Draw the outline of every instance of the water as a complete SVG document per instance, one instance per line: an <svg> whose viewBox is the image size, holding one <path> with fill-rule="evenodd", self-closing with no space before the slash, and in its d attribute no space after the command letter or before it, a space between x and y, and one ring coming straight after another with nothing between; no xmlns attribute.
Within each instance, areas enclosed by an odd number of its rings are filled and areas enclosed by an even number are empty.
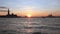
<svg viewBox="0 0 60 34"><path fill-rule="evenodd" d="M0 34L60 34L60 18L0 18Z"/></svg>

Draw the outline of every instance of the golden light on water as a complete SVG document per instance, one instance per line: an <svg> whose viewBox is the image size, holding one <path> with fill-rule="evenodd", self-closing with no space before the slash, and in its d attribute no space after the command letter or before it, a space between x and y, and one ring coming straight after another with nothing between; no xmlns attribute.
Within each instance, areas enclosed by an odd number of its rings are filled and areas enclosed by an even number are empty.
<svg viewBox="0 0 60 34"><path fill-rule="evenodd" d="M32 31L32 29L27 29L27 33L33 32Z"/></svg>

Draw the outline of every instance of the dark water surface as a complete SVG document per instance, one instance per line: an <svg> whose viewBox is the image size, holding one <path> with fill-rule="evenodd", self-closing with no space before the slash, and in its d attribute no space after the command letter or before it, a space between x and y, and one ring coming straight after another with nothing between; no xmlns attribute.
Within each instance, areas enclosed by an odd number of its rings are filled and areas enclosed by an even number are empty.
<svg viewBox="0 0 60 34"><path fill-rule="evenodd" d="M0 34L60 34L60 18L0 18Z"/></svg>

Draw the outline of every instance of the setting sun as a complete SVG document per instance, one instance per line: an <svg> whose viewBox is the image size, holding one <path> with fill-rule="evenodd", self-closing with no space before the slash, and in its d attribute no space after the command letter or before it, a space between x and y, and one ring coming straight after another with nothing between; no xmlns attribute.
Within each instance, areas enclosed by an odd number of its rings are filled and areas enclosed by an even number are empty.
<svg viewBox="0 0 60 34"><path fill-rule="evenodd" d="M31 17L31 14L27 14L27 17Z"/></svg>

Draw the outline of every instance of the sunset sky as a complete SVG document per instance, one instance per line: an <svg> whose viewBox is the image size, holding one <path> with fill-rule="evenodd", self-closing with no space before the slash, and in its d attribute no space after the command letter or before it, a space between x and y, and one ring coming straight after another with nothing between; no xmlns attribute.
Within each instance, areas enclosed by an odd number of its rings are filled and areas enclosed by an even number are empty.
<svg viewBox="0 0 60 34"><path fill-rule="evenodd" d="M19 16L26 16L27 14L31 14L33 16L47 16L47 15L52 13L54 16L60 16L60 0L0 0L0 7L5 7L9 8L12 14L13 11L13 13L18 15ZM0 11L0 15L2 13L3 14L5 13L1 12ZM3 9L4 9L5 8L3 8Z"/></svg>

